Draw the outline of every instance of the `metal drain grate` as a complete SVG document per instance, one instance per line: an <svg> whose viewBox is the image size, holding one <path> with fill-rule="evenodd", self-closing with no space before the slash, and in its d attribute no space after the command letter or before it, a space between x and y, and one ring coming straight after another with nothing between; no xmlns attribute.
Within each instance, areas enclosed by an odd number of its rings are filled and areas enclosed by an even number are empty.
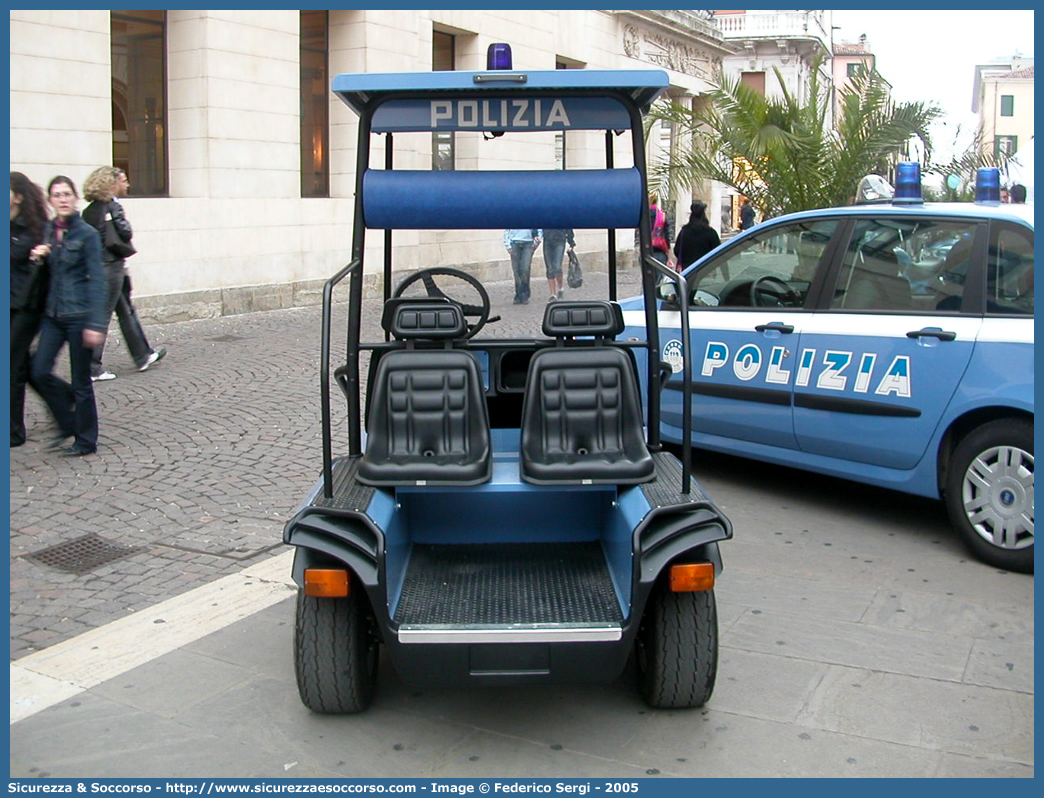
<svg viewBox="0 0 1044 798"><path fill-rule="evenodd" d="M27 555L25 558L38 564L76 574L83 574L103 565L143 551L144 547L129 547L120 545L105 539L93 532L70 541Z"/></svg>

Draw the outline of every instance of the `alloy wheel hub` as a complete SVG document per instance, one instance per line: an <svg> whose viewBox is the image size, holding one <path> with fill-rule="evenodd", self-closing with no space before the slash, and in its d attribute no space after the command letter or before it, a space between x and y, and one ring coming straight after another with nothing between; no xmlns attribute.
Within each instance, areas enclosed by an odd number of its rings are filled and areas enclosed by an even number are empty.
<svg viewBox="0 0 1044 798"><path fill-rule="evenodd" d="M964 477L962 498L968 519L976 533L993 545L1008 549L1020 549L1033 545L1034 507L1033 487L1034 483L1034 456L1018 447L1000 446L985 450L971 463Z"/></svg>

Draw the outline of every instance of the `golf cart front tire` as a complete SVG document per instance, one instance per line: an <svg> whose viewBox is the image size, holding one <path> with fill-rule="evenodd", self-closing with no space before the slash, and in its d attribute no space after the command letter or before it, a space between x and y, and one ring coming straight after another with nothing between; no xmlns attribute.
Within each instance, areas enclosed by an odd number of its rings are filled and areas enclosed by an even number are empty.
<svg viewBox="0 0 1044 798"><path fill-rule="evenodd" d="M353 713L365 710L372 700L376 681L379 647L371 632L364 603L354 591L346 598L318 598L305 595L303 591L298 592L295 629L295 669L300 698L307 707L317 713Z"/></svg>
<svg viewBox="0 0 1044 798"><path fill-rule="evenodd" d="M711 696L715 684L718 655L718 636L716 608L713 590L693 592L671 592L662 581L650 597L636 642L639 689L646 702L655 708L693 708L702 706Z"/></svg>

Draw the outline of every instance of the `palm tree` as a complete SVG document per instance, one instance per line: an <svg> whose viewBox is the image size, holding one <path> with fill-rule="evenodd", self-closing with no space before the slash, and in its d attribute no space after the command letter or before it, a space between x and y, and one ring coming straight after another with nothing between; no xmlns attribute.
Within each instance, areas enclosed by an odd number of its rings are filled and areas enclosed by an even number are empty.
<svg viewBox="0 0 1044 798"><path fill-rule="evenodd" d="M737 79L720 76L702 109L689 109L677 104L659 104L649 117L676 124L679 145L664 162L654 166L650 183L663 194L672 185L696 186L707 180L718 181L745 195L768 216L826 206L849 204L859 179L869 173L887 174L887 167L905 152L910 137L918 136L930 153L929 126L942 112L935 104L892 102L888 85L875 70L861 70L841 92L836 127L831 128L827 122L828 95L820 89L818 63L813 65L807 100L799 100L788 91L777 68L776 75L782 90L782 98L768 98Z"/></svg>
<svg viewBox="0 0 1044 798"><path fill-rule="evenodd" d="M973 201L975 193L975 181L977 169L983 167L997 167L1003 169L1011 159L1011 154L1005 152L995 153L986 144L982 126L976 130L973 140L962 153L954 155L948 163L933 164L926 171L940 175L943 179L940 190L935 190L925 187L925 198L932 201ZM956 188L949 184L948 178L955 175L960 180ZM953 138L955 146L961 136L961 130L959 125Z"/></svg>

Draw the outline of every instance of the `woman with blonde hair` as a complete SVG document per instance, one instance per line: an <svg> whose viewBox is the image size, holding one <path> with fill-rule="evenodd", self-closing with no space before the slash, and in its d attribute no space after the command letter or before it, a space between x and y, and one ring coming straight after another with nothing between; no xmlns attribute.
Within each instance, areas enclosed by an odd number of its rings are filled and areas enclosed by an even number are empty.
<svg viewBox="0 0 1044 798"><path fill-rule="evenodd" d="M111 323L112 313L116 313L124 341L139 371L143 371L167 354L165 349L154 350L150 347L131 300L131 280L126 268L126 250L134 251L131 243L133 232L118 198L126 195L130 185L126 175L120 168L103 166L94 170L84 182L84 196L90 203L83 211L83 219L99 231L104 242L107 223L111 223L123 243L122 252L102 246L102 260L105 267L108 290L107 301L107 319ZM116 374L105 369L102 363L104 342L92 354L91 381L102 381L116 378Z"/></svg>

